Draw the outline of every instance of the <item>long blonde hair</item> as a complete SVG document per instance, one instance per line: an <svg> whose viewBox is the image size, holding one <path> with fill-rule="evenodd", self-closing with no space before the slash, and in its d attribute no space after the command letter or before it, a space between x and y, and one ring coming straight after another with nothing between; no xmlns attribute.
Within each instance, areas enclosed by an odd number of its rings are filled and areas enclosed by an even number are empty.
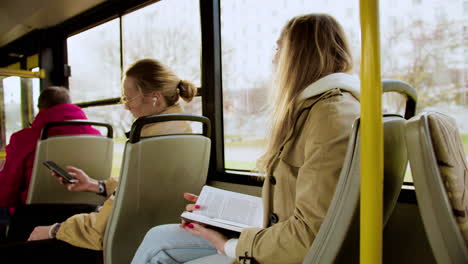
<svg viewBox="0 0 468 264"><path fill-rule="evenodd" d="M130 66L125 73L125 77L131 77L135 79L138 90L144 95L157 91L161 93L166 101L167 105L170 106L174 104L179 100L179 95L185 102L190 102L197 93L197 89L195 85L188 81L182 80L166 66L157 60L151 59L143 59L137 61Z"/></svg>
<svg viewBox="0 0 468 264"><path fill-rule="evenodd" d="M287 133L293 129L295 118L294 113L298 97L307 86L323 77L333 73L350 71L352 67L352 58L344 32L339 23L331 16L324 14L310 14L292 18L284 27L279 39L281 46L275 74L275 83L274 106L270 136L265 154L258 160L257 167L262 171L270 173L281 144L285 139Z"/></svg>

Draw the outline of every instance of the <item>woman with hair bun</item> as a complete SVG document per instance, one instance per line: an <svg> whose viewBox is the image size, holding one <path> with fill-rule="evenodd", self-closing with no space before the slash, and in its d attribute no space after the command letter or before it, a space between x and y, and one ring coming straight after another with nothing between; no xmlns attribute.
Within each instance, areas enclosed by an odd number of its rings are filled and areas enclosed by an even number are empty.
<svg viewBox="0 0 468 264"><path fill-rule="evenodd" d="M100 209L96 212L74 215L63 222L45 226L36 226L29 236L28 242L0 246L0 255L4 256L20 263L33 260L41 262L41 258L50 263L51 259L71 261L75 263L88 263L102 254L104 232L113 207L114 195L118 182L112 178L105 181L98 181L90 177L82 169L67 166L69 173L75 177L77 181L71 184L66 184L69 191L84 191L93 192L108 198ZM187 102L191 101L197 92L196 86L190 82L181 79L165 65L155 59L142 59L129 66L122 81L122 94L121 101L125 108L130 111L135 118L153 115L170 114L184 114L183 110L178 102L180 97ZM191 133L192 131L189 123L185 121L170 121L150 124L144 127L141 132L141 136L151 136L169 134ZM56 178L64 185L61 177ZM34 252L31 255L25 252Z"/></svg>
<svg viewBox="0 0 468 264"><path fill-rule="evenodd" d="M136 118L153 115L168 114L182 114L183 110L178 102L180 96L185 101L190 102L196 93L196 87L190 82L181 80L166 66L154 59L142 59L131 65L126 72L123 81L123 88L121 100L125 107ZM79 182L66 185L69 191L87 191L110 197L104 204L99 212L72 216L64 222L47 227L37 227L29 237L34 240L36 230L43 228L51 230L51 236L75 246L96 250L102 250L102 241L107 222L112 209L114 196L112 195L118 184L112 177L102 183L87 176L85 172L77 168L68 165L67 169ZM179 133L189 133L193 131L187 121L171 121L150 124L144 127L141 132L141 136L149 136ZM62 182L62 177L56 177Z"/></svg>
<svg viewBox="0 0 468 264"><path fill-rule="evenodd" d="M130 111L135 118L152 115L167 114L180 114L184 112L178 102L180 98L189 103L197 93L197 89L195 85L188 81L182 80L166 66L156 60L150 59L142 59L131 65L126 72L123 82L122 101L126 109ZM181 121L174 121L170 122L156 123L146 126L142 132L142 136L158 135L176 133L190 133L191 129L187 122Z"/></svg>

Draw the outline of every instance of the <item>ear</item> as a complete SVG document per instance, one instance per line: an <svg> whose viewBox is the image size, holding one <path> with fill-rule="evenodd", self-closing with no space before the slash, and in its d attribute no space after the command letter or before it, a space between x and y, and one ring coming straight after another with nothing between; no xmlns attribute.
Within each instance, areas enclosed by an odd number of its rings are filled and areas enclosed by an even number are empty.
<svg viewBox="0 0 468 264"><path fill-rule="evenodd" d="M151 93L152 103L153 107L156 107L156 105L160 105L161 103L162 101L163 103L163 98L162 93L158 92L157 93L156 91Z"/></svg>
<svg viewBox="0 0 468 264"><path fill-rule="evenodd" d="M163 96L161 92L160 92L155 91L151 93L151 97L157 97L158 102L159 101L161 100Z"/></svg>

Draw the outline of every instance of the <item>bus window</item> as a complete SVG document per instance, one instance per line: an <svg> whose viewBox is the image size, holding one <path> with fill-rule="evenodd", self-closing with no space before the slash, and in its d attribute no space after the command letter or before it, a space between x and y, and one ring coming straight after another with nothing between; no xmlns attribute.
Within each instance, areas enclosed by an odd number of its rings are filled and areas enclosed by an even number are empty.
<svg viewBox="0 0 468 264"><path fill-rule="evenodd" d="M183 1L163 1L152 4L75 35L68 38L68 58L72 74L70 78L70 90L73 102L85 102L121 96L120 80L124 70L132 63L143 58L154 58L169 66L181 78L191 81L196 85L200 86L201 33L198 1L185 0ZM123 151L123 147L126 140L124 133L130 130L133 118L129 112L125 110L121 104L115 105L90 107L84 109L89 119L110 123L114 128L114 163L112 176L118 176ZM201 97L195 97L190 104L180 101L186 113L202 115ZM202 126L194 121L192 126L194 132L202 133ZM120 19L122 19L122 34L120 34ZM121 69L121 60L123 65Z"/></svg>
<svg viewBox="0 0 468 264"><path fill-rule="evenodd" d="M68 63L71 68L71 76L69 79L70 92L73 103L91 101L121 96L120 86L121 74L120 60L121 62L120 48L119 18L118 18L95 27L70 37L67 39L68 55ZM118 177L120 170L124 143L126 139L124 133L130 128L132 117L124 110L122 105L92 107L83 109L90 120L94 120L109 123L114 127L114 151L113 164L111 176Z"/></svg>
<svg viewBox="0 0 468 264"><path fill-rule="evenodd" d="M199 2L192 0L181 0L177 1L160 1L130 13L122 16L123 54L123 64L125 69L132 63L139 59L148 58L154 58L169 66L179 77L190 81L199 87L201 84L201 70L200 66L201 50L201 35ZM201 98L197 97L189 104L185 104L182 99L180 102L184 109L188 113L202 115Z"/></svg>
<svg viewBox="0 0 468 264"><path fill-rule="evenodd" d="M17 131L22 129L21 102L21 78L17 77L9 77L3 79L3 89L5 112L4 114L5 118L5 138L6 142L5 145L7 145L12 134Z"/></svg>
<svg viewBox="0 0 468 264"><path fill-rule="evenodd" d="M104 122L109 123L113 126L114 132L114 147L113 164L111 174L112 177L118 177L120 174L120 169L123 156L125 143L127 139L125 135L125 132L129 131L133 118L130 113L130 112L124 109L123 105L116 105L103 106L84 108L83 111L87 114L88 119L100 121ZM103 134L107 131L104 129L99 131ZM100 129L99 127L95 127L96 129Z"/></svg>
<svg viewBox="0 0 468 264"><path fill-rule="evenodd" d="M33 78L35 79L31 79L32 83L32 98L33 106L32 104L33 113L33 117L34 117L38 114L39 110L37 106L38 104L38 100L40 92L40 80L37 78ZM33 72L38 72L39 70L39 68L37 67L32 69Z"/></svg>
<svg viewBox="0 0 468 264"><path fill-rule="evenodd" d="M255 162L264 151L268 120L268 108L271 104L267 96L272 84L271 78L273 69L272 62L276 47L275 43L279 36L281 30L288 20L297 15L308 13L329 13L339 20L344 26L354 54L360 50L359 17L359 3L355 1L328 1L318 4L311 1L297 0L285 0L275 1L275 4L268 0L249 1L221 0L222 71L225 160L225 169L250 170L255 169Z"/></svg>
<svg viewBox="0 0 468 264"><path fill-rule="evenodd" d="M403 116L405 115L406 100L407 102L406 96L403 95L395 92L387 92L389 93L384 93L382 99L382 110L383 114L397 114Z"/></svg>
<svg viewBox="0 0 468 264"><path fill-rule="evenodd" d="M120 80L121 76L120 63L120 46L119 19L115 19L75 35L67 38L68 56L68 63L71 68L71 76L69 79L69 86L72 103L90 101L120 96Z"/></svg>
<svg viewBox="0 0 468 264"><path fill-rule="evenodd" d="M221 24L223 75L225 163L227 169L252 170L255 166L255 161L262 153L266 131L268 99L266 95L272 83L270 77L273 70L271 63L275 48L274 44L285 21L293 16L310 12L320 12L329 13L341 21L349 40L355 63L353 73L359 74L360 45L359 16L358 3L329 0L318 5L299 0L291 1L277 1L274 6L267 1L244 1L222 0L221 5ZM381 1L380 16L381 32L382 78L402 80L412 85L418 92L418 112L433 110L444 112L455 118L461 131L466 149L468 149L468 116L464 113L468 112L468 90L466 86L466 65L464 61L463 28L459 26L463 21L464 16L459 2L448 5L442 0L419 2L418 8L425 10L424 15L414 15L413 3L406 1ZM405 101L400 95L391 94L383 96L383 113L403 114ZM335 8L338 4L342 8Z"/></svg>
<svg viewBox="0 0 468 264"><path fill-rule="evenodd" d="M422 11L419 16L414 13L414 1L381 1L380 15L382 67L382 74L384 79L396 79L404 81L412 85L418 93L418 101L416 114L426 111L438 111L449 115L455 119L461 133L466 153L468 153L468 95L466 68L466 60L463 55L466 46L463 31L463 25L466 18L463 13L463 7L461 2L450 2L439 0L431 1L417 1L418 9ZM389 101L384 98L383 103L385 108L389 109ZM404 181L412 181L408 173Z"/></svg>

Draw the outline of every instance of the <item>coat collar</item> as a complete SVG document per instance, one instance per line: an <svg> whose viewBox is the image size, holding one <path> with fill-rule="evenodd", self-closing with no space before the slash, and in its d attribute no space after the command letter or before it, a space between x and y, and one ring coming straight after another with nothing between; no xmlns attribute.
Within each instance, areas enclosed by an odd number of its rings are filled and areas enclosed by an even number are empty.
<svg viewBox="0 0 468 264"><path fill-rule="evenodd" d="M162 135L171 134L190 133L192 132L189 123L185 121L170 121L168 122L159 122L151 124L144 126L141 132L141 136L149 136ZM184 114L182 107L177 103L163 110L159 115L170 114Z"/></svg>
<svg viewBox="0 0 468 264"><path fill-rule="evenodd" d="M183 113L183 109L181 107L179 103L175 103L174 105L168 107L163 111L160 113L159 114L159 115L164 114L181 114Z"/></svg>
<svg viewBox="0 0 468 264"><path fill-rule="evenodd" d="M158 130L159 128L167 126L167 122L164 122L160 123L156 123L144 126L142 130L142 135L155 134L155 135L159 134ZM158 115L167 114L183 114L184 112L182 108L179 103L175 103L175 104L166 108L165 110L158 114ZM124 133L127 139L130 137L131 131L129 131Z"/></svg>
<svg viewBox="0 0 468 264"><path fill-rule="evenodd" d="M344 73L333 73L322 78L316 81L305 88L300 95L298 100L301 102L309 98L319 95L335 88L339 88L349 92L355 97L359 100L360 94L360 82L358 78L350 74Z"/></svg>
<svg viewBox="0 0 468 264"><path fill-rule="evenodd" d="M291 131L290 130L281 145L282 146L288 142L295 132L295 127L297 126L302 126L302 123L298 124L299 119L303 111L310 108L319 101L326 98L340 94L340 91L345 91L350 92L358 101L360 96L360 83L358 78L352 75L344 73L335 73L326 76L318 80L307 87L305 89L298 98L298 107L296 108L294 116L295 120L294 122L295 126Z"/></svg>

